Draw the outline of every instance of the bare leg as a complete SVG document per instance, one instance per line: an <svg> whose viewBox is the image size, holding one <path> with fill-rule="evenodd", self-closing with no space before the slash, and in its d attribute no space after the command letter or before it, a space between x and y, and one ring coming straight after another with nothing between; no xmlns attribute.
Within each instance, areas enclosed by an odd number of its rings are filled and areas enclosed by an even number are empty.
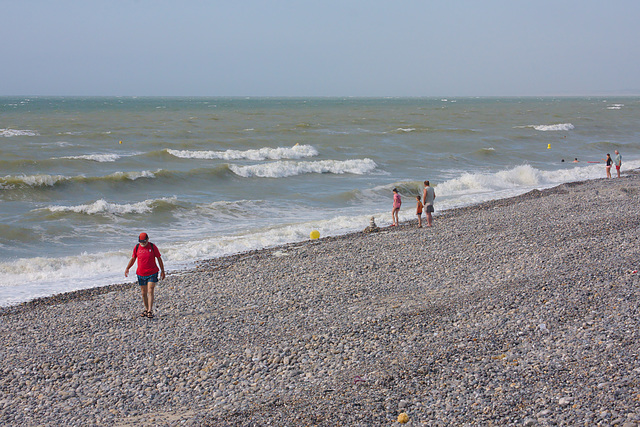
<svg viewBox="0 0 640 427"><path fill-rule="evenodd" d="M143 302L145 309L145 311L149 311L148 294L148 286L146 285L144 286L140 286L141 291L142 295Z"/></svg>
<svg viewBox="0 0 640 427"><path fill-rule="evenodd" d="M147 301L148 303L147 308L149 313L152 313L154 301L154 291L156 283L157 282L148 282L148 290Z"/></svg>

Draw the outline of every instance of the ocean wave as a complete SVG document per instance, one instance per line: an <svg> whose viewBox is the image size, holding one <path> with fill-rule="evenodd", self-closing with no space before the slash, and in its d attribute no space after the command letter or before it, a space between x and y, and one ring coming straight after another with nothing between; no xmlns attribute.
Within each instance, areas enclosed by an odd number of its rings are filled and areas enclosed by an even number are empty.
<svg viewBox="0 0 640 427"><path fill-rule="evenodd" d="M90 182L106 180L117 181L130 180L134 180L142 178L155 178L160 171L153 172L149 171L133 171L129 172L118 172L102 177L88 177L81 175L71 177L62 175L50 175L46 174L26 175L19 175L0 177L0 189L7 190L22 187L39 187L54 186L63 182Z"/></svg>
<svg viewBox="0 0 640 427"><path fill-rule="evenodd" d="M458 177L438 184L437 189L439 196L457 196L469 194L493 193L492 198L496 198L495 192L514 191L520 193L535 188L545 188L567 182L601 178L603 174L603 170L600 165L584 164L571 164L567 168L551 171L540 170L526 164L493 173L464 173Z"/></svg>
<svg viewBox="0 0 640 427"><path fill-rule="evenodd" d="M87 160L99 162L114 162L123 156L116 154L93 154L91 155L86 155L70 156L60 157L63 159L74 159Z"/></svg>
<svg viewBox="0 0 640 427"><path fill-rule="evenodd" d="M623 106L624 108L624 104L613 104L606 107L606 108L610 110L620 110Z"/></svg>
<svg viewBox="0 0 640 427"><path fill-rule="evenodd" d="M567 131L572 130L576 127L573 124L569 123L561 123L563 124L543 125L532 125L526 126L534 129L538 131Z"/></svg>
<svg viewBox="0 0 640 427"><path fill-rule="evenodd" d="M26 186L30 187L53 186L59 182L68 180L72 178L61 175L35 174L37 175L27 175L7 176L0 178L0 189L9 189Z"/></svg>
<svg viewBox="0 0 640 427"><path fill-rule="evenodd" d="M266 160L297 159L317 156L318 152L313 146L307 145L296 145L292 147L285 147L271 148L267 147L256 149L241 151L237 150L215 151L203 151L181 150L166 149L166 152L178 158L193 159L212 159L235 160L251 160L255 161Z"/></svg>
<svg viewBox="0 0 640 427"><path fill-rule="evenodd" d="M0 129L0 136L5 137L27 136L39 136L39 133L36 131L30 130L26 130L4 129Z"/></svg>
<svg viewBox="0 0 640 427"><path fill-rule="evenodd" d="M110 203L103 199L98 200L92 203L74 206L50 206L45 209L53 213L63 213L70 212L90 215L103 214L119 215L148 213L159 207L170 207L176 204L177 198L175 196L167 198L150 199L135 203L125 204Z"/></svg>
<svg viewBox="0 0 640 427"><path fill-rule="evenodd" d="M456 195L473 192L487 192L522 187L529 187L539 185L542 176L540 171L528 165L522 165L512 169L489 174L475 173L463 173L460 177L438 184L437 188L442 195Z"/></svg>
<svg viewBox="0 0 640 427"><path fill-rule="evenodd" d="M248 166L229 165L229 169L236 174L243 177L257 177L280 178L310 173L325 173L342 174L346 173L362 175L373 171L377 166L373 160L367 158L365 159L350 160L344 161L326 160L311 162L306 161L298 162L284 161Z"/></svg>

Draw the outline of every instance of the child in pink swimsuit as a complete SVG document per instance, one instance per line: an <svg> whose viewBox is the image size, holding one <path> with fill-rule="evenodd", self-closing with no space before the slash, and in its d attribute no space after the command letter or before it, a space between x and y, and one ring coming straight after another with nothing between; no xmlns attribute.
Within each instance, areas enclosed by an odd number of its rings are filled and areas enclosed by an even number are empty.
<svg viewBox="0 0 640 427"><path fill-rule="evenodd" d="M393 220L392 226L398 226L399 224L398 213L400 209L401 205L401 198L396 188L393 189L394 197L392 215L392 222Z"/></svg>

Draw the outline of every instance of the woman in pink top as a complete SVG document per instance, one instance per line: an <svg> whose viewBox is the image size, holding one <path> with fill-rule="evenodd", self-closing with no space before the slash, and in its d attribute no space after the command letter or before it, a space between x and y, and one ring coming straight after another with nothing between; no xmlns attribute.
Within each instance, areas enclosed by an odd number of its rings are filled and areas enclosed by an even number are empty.
<svg viewBox="0 0 640 427"><path fill-rule="evenodd" d="M393 189L394 197L392 215L392 222L393 220L392 226L398 226L399 224L398 213L400 209L401 205L401 198L396 188Z"/></svg>

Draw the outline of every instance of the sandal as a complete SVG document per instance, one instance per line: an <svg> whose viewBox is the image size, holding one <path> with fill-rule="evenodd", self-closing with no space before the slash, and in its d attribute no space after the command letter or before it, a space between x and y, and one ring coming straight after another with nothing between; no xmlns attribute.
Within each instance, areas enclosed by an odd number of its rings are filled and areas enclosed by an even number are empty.
<svg viewBox="0 0 640 427"><path fill-rule="evenodd" d="M148 311L147 310L143 311L140 315L140 317L147 317L148 315Z"/></svg>
<svg viewBox="0 0 640 427"><path fill-rule="evenodd" d="M146 315L147 318L154 318L154 314L150 311L148 311Z"/></svg>

